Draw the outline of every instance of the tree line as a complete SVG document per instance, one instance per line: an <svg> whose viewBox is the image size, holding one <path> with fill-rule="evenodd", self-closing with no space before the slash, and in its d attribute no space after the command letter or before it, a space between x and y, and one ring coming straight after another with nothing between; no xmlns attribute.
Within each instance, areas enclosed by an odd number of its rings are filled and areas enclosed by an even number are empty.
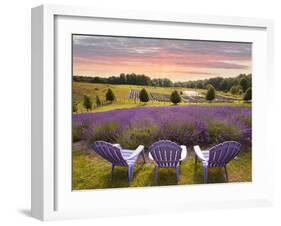
<svg viewBox="0 0 281 226"><path fill-rule="evenodd" d="M73 81L80 82L96 83L117 84L142 85L148 86L163 87L180 87L187 88L208 89L208 85L212 85L216 90L220 91L229 92L229 91L233 94L241 94L245 92L248 88L252 86L252 74L240 74L239 76L235 77L226 78L222 77L217 77L201 80L181 82L173 82L167 78L157 78L153 79L143 74L137 74L133 73L129 74L122 73L118 76L112 76L107 78L101 77L95 76L97 77L83 76L73 76ZM243 81L241 84L241 80Z"/></svg>
<svg viewBox="0 0 281 226"><path fill-rule="evenodd" d="M120 84L139 85L151 86L166 87L171 87L173 86L173 82L169 79L165 78L160 78L152 79L149 77L143 74L137 74L133 73L129 74L122 73L118 76L112 76L105 78L106 77L102 77L94 76L96 77L86 76L73 76L73 81L80 82L94 83L113 84Z"/></svg>
<svg viewBox="0 0 281 226"><path fill-rule="evenodd" d="M174 87L182 87L191 88L204 89L208 89L208 86L211 85L218 91L230 92L233 94L241 94L245 92L248 88L252 86L252 74L240 74L239 76L226 78L224 77L217 77L201 80L182 82L178 82L174 83Z"/></svg>
<svg viewBox="0 0 281 226"><path fill-rule="evenodd" d="M73 81L80 82L96 83L117 84L142 85L149 86L167 87L171 87L173 86L173 82L169 79L165 78L160 78L152 79L149 77L143 74L137 74L133 73L129 74L122 73L118 76L112 76L105 78L106 77L102 77L94 76L96 77L86 76L73 76Z"/></svg>

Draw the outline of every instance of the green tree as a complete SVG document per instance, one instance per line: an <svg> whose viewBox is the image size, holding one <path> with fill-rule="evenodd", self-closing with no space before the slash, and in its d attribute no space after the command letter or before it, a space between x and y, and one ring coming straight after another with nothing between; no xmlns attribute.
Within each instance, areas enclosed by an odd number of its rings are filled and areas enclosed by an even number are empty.
<svg viewBox="0 0 281 226"><path fill-rule="evenodd" d="M84 96L83 105L86 109L88 111L90 109L92 109L92 101L90 97L85 95Z"/></svg>
<svg viewBox="0 0 281 226"><path fill-rule="evenodd" d="M239 85L233 85L230 90L230 93L233 95L238 95L242 93L244 91L241 90L241 86Z"/></svg>
<svg viewBox="0 0 281 226"><path fill-rule="evenodd" d="M208 85L208 89L206 95L206 100L211 101L215 99L216 92L214 87L212 85Z"/></svg>
<svg viewBox="0 0 281 226"><path fill-rule="evenodd" d="M123 73L121 73L120 76L120 84L126 84L126 75Z"/></svg>
<svg viewBox="0 0 281 226"><path fill-rule="evenodd" d="M175 104L177 104L181 102L181 97L178 92L177 90L176 90L172 92L170 98L171 102Z"/></svg>
<svg viewBox="0 0 281 226"><path fill-rule="evenodd" d="M140 101L143 102L148 102L149 100L149 96L147 91L145 91L147 90L143 88L140 92L139 95Z"/></svg>
<svg viewBox="0 0 281 226"><path fill-rule="evenodd" d="M243 91L244 94L248 88L248 83L247 79L243 77L243 78L240 79L239 83Z"/></svg>
<svg viewBox="0 0 281 226"><path fill-rule="evenodd" d="M243 97L243 100L247 101L252 100L252 89L250 86L246 91Z"/></svg>
<svg viewBox="0 0 281 226"><path fill-rule="evenodd" d="M101 102L99 97L97 95L96 98L96 105L99 106L101 105Z"/></svg>
<svg viewBox="0 0 281 226"><path fill-rule="evenodd" d="M107 91L106 96L106 100L111 102L115 100L115 96L112 90L109 88Z"/></svg>
<svg viewBox="0 0 281 226"><path fill-rule="evenodd" d="M227 92L228 86L227 81L224 79L223 79L220 84L220 88L222 91Z"/></svg>

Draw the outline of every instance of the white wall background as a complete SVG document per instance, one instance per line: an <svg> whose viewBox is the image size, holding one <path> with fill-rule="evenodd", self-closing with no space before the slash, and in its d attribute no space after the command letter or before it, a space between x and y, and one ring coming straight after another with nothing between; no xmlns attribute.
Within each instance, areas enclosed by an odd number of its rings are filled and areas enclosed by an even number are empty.
<svg viewBox="0 0 281 226"><path fill-rule="evenodd" d="M230 1L220 0L205 1L201 0L192 1L188 0L110 0L82 0L78 2L74 0L43 1L39 0L10 0L1 2L0 15L0 26L1 30L0 41L0 112L1 116L0 133L0 225L38 225L43 223L29 216L30 198L30 97L30 8L45 3L68 4L103 8L145 10L199 14L240 16L270 18L275 20L274 48L275 52L275 81L276 87L274 91L275 95L268 98L275 98L275 103L270 110L272 115L269 126L272 132L272 141L275 147L275 174L267 175L275 178L276 201L274 207L266 208L225 210L202 211L173 214L124 217L117 218L52 222L46 224L53 225L149 225L153 224L170 225L182 224L187 225L197 225L213 223L215 225L266 225L280 225L281 199L280 193L281 189L281 165L279 160L281 156L280 140L281 90L280 67L281 57L281 14L278 0L261 0L257 1L235 0Z"/></svg>

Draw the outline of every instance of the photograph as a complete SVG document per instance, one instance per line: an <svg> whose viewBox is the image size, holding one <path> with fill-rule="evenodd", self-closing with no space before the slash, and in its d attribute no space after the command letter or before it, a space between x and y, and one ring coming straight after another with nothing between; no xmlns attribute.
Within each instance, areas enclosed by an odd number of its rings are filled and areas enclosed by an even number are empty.
<svg viewBox="0 0 281 226"><path fill-rule="evenodd" d="M218 40L190 40L187 33L186 39L175 39L159 37L138 37L85 34L72 34L72 109L72 190L78 190L140 187L201 184L205 186L216 183L239 183L252 182L252 42L234 42Z"/></svg>

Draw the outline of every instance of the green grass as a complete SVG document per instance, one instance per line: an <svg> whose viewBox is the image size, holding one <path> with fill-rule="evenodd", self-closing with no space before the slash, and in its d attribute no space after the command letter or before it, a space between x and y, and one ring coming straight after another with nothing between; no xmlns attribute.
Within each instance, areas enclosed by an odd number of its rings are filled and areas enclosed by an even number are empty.
<svg viewBox="0 0 281 226"><path fill-rule="evenodd" d="M73 82L73 97L74 101L78 104L78 113L85 113L87 112L82 103L84 95L90 96L92 100L94 105L95 105L96 96L98 96L103 103L103 105L99 107L94 107L90 112L102 112L117 109L125 109L138 107L155 106L170 106L174 104L168 102L150 101L146 104L140 103L139 101L129 100L128 96L130 89L141 90L144 86L148 92L153 92L163 94L170 94L174 90L182 91L191 90L203 93L207 90L199 89L178 88L168 87L154 87L148 86L126 85L97 84L91 83ZM111 103L105 103L105 95L108 88L112 89L117 99L117 100ZM244 104L238 101L235 103L201 103L199 105L217 105L219 106L224 105L228 105L243 106L241 105L249 106L249 104ZM181 102L180 105L198 105L199 103L185 103ZM217 93L222 96L227 94L221 92ZM237 98L236 96L232 96L233 98ZM226 95L230 97L229 93Z"/></svg>
<svg viewBox="0 0 281 226"><path fill-rule="evenodd" d="M74 190L87 189L109 188L138 187L155 186L176 185L176 178L175 169L160 169L159 173L160 179L157 185L155 181L155 166L154 162L148 160L143 166L142 158L140 158L135 168L133 180L130 184L127 179L127 168L123 167L116 167L112 181L110 181L111 164L106 161L97 155L83 150L78 151L73 151L73 173L72 184ZM231 161L227 166L229 177L229 182L250 182L252 179L251 150L245 150L239 154L237 159ZM179 184L181 185L188 184L203 184L203 171L200 163L199 162L195 168L193 152L191 153L186 160L182 162ZM209 169L209 183L225 183L223 169L219 168Z"/></svg>
<svg viewBox="0 0 281 226"><path fill-rule="evenodd" d="M167 102L152 102L148 104L138 103L134 103L131 101L133 103L120 103L116 102L111 104L109 104L96 108L91 111L87 111L83 109L78 112L79 114L81 113L98 112L102 112L119 109L126 109L142 107L152 107L171 106L175 106L171 103ZM246 107L251 107L251 103L243 103L239 102L229 103L211 103L205 102L207 103L181 103L177 105L184 106L188 106L186 105L195 106L227 106Z"/></svg>
<svg viewBox="0 0 281 226"><path fill-rule="evenodd" d="M128 97L129 92L131 89L136 90L140 90L144 87L146 88L148 92L154 92L164 94L170 94L173 90L177 89L179 91L188 90L184 88L175 88L169 87L165 88L161 87L141 86L133 85L121 85L101 84L87 83L77 82L73 82L73 98L76 103L78 103L78 112L81 113L86 112L82 104L83 100L83 96L86 95L90 97L95 105L96 96L99 96L100 100L103 102L103 106L98 107L92 109L93 112L97 112L110 110L124 108L129 108L142 106L143 104L139 102L136 103L134 100L129 100ZM116 101L112 103L106 103L105 96L106 92L108 88L111 88L114 93L116 97ZM147 105L154 106L158 106L170 104L171 103L166 103L154 101L150 101Z"/></svg>
<svg viewBox="0 0 281 226"><path fill-rule="evenodd" d="M73 91L74 99L78 101L83 99L83 95L87 95L93 97L99 96L101 100L105 101L105 94L108 88L111 88L113 91L118 100L128 99L129 90L133 89L134 90L139 90L139 91L143 88L144 88L149 92L154 92L164 94L171 94L172 91L176 90L180 91L191 90L191 89L184 88L164 87L141 86L135 85L119 85L105 84L91 83L73 82ZM193 89L192 90L200 92L204 91L205 90L201 90Z"/></svg>

